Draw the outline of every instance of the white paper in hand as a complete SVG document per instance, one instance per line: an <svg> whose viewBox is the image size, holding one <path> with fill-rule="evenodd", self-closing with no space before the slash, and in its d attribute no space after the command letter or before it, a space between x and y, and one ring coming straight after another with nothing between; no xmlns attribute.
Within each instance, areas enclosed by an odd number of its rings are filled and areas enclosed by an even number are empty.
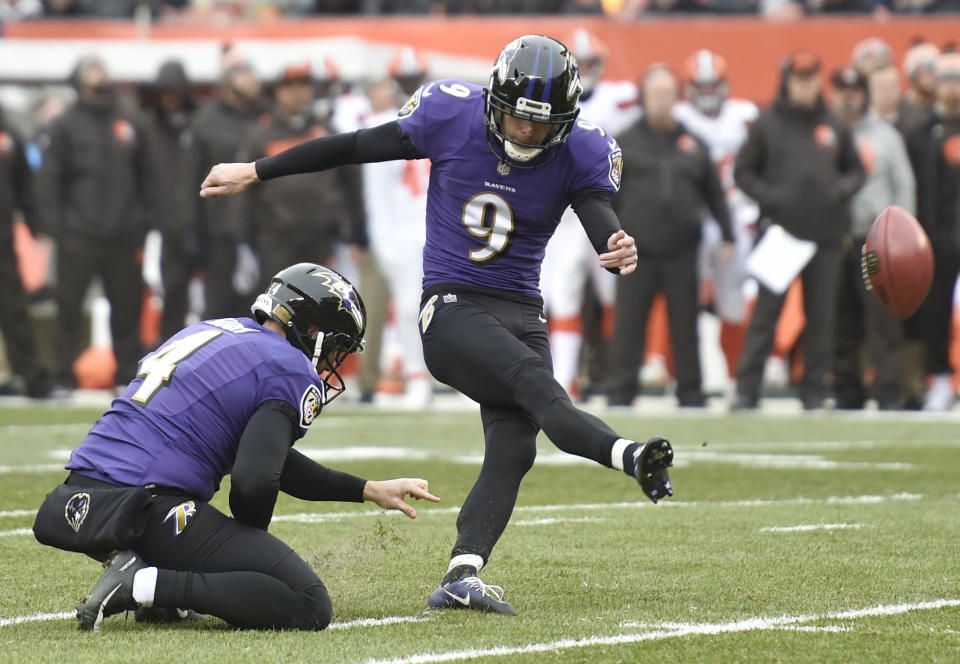
<svg viewBox="0 0 960 664"><path fill-rule="evenodd" d="M747 271L767 288L776 294L783 294L795 278L815 254L817 243L796 238L779 225L772 225L747 258Z"/></svg>

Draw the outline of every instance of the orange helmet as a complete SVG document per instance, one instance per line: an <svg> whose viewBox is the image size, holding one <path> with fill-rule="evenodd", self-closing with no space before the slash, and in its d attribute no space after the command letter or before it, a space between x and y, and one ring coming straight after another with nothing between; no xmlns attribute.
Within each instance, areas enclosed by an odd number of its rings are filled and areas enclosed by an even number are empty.
<svg viewBox="0 0 960 664"><path fill-rule="evenodd" d="M727 71L726 61L722 56L706 49L701 49L690 55L685 62L684 69L684 75L686 87L686 95L691 104L706 115L716 115L719 111L728 94Z"/></svg>
<svg viewBox="0 0 960 664"><path fill-rule="evenodd" d="M592 91L601 77L607 60L609 56L609 49L594 35L583 28L572 31L563 42L577 60L583 92L582 97L588 96Z"/></svg>

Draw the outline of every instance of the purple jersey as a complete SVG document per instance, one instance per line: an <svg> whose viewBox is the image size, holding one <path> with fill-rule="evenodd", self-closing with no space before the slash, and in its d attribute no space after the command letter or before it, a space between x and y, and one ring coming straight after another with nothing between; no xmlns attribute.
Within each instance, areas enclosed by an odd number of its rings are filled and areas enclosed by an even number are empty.
<svg viewBox="0 0 960 664"><path fill-rule="evenodd" d="M539 273L547 243L575 192L591 189L618 191L622 161L618 143L598 126L585 121L577 121L567 141L559 147L556 157L540 168L526 169L501 165L489 146L480 86L447 80L428 83L415 93L398 115L399 125L417 150L432 161L426 211L426 242L423 253L424 287L445 283L464 284L539 296Z"/></svg>
<svg viewBox="0 0 960 664"><path fill-rule="evenodd" d="M186 328L141 360L137 376L94 426L71 456L67 468L96 479L124 485L141 486L152 484L180 489L199 500L208 501L219 487L222 477L231 471L240 438L250 417L264 401L279 400L289 405L290 416L298 418L297 437L302 436L319 413L324 400L323 383L306 356L285 339L248 318L208 320Z"/></svg>

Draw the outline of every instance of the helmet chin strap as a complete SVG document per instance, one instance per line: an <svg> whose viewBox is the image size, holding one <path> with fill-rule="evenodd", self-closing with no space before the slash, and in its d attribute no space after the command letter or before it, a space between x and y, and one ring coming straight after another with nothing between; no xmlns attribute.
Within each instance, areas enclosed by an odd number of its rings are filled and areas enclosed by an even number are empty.
<svg viewBox="0 0 960 664"><path fill-rule="evenodd" d="M312 358L312 363L315 369L319 372L318 366L319 362L322 358L322 349L324 337L325 336L322 332L318 332Z"/></svg>
<svg viewBox="0 0 960 664"><path fill-rule="evenodd" d="M531 160L538 156L543 151L543 147L522 147L517 145L508 139L503 140L504 151L507 157L518 162L526 162Z"/></svg>

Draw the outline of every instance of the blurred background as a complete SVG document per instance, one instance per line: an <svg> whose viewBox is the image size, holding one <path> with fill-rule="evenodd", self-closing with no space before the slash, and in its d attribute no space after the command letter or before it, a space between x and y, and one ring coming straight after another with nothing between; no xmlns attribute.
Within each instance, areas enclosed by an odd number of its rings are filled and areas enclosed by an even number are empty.
<svg viewBox="0 0 960 664"><path fill-rule="evenodd" d="M548 34L566 43L577 56L586 87L581 117L621 135L657 112L639 92L653 65L663 67L674 81L663 102L680 129L703 141L717 170L741 264L764 226L760 208L739 189L733 167L758 113L771 106L794 74L815 79L817 98L837 122L851 130L871 190L834 221L844 253L858 250L863 221L893 202L914 211L934 242L938 269L932 302L906 323L878 320L855 292L811 293L833 311L825 392L804 407L952 410L956 395L960 337L953 296L957 273L960 173L959 0L174 0L0 0L0 287L6 306L0 309L0 393L37 398L74 399L78 390L114 390L134 377L138 359L186 324L203 318L248 315L249 304L278 268L303 259L332 265L358 283L371 314L367 353L349 369L352 397L365 404L427 408L442 390L425 371L415 326L428 163L356 168L275 181L235 200L201 201L196 194L206 172L217 162L256 159L312 138L386 122L425 81L448 78L483 84L500 49L521 33ZM745 273L729 282L710 266L719 240L716 210L705 209L698 245L695 347L671 332L664 292L638 313L621 305L634 295L589 274L576 238L552 243L543 282L558 377L574 397L628 407L645 394L677 395L680 406L737 403L738 364L758 287ZM804 356L819 339L803 337L808 310L800 278L788 291L762 375L763 395L791 394L804 380ZM616 386L610 385L611 348L639 340L644 348L638 368ZM676 355L698 357L701 371L694 392L682 366L678 393ZM724 307L723 292L734 291L742 306ZM909 192L882 183L909 176ZM878 140L866 118L882 123ZM834 314L854 311L852 323Z"/></svg>

